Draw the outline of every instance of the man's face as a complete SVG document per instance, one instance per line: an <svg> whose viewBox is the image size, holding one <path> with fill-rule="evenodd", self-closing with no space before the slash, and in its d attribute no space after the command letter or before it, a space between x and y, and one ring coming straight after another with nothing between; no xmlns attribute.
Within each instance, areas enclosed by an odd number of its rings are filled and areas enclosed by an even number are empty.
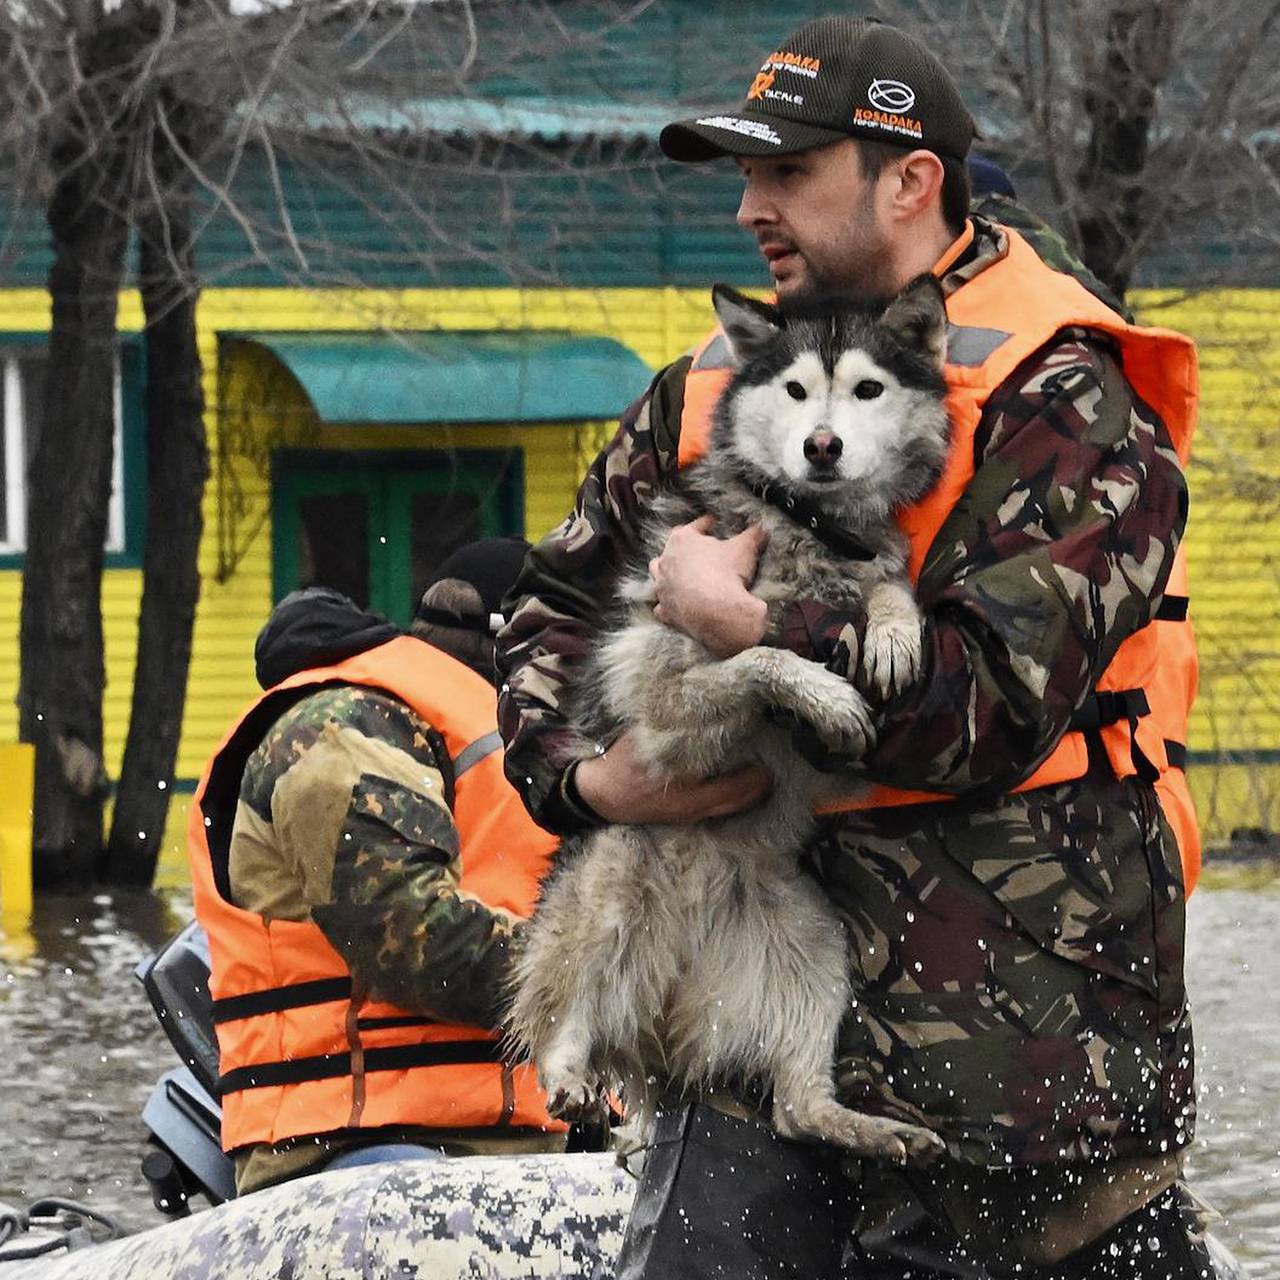
<svg viewBox="0 0 1280 1280"><path fill-rule="evenodd" d="M876 179L865 178L855 142L846 140L806 152L774 157L739 157L745 186L736 221L755 235L768 264L779 299L790 300L820 295L863 296L891 293L894 275L889 237L878 216L877 192L891 165Z"/></svg>

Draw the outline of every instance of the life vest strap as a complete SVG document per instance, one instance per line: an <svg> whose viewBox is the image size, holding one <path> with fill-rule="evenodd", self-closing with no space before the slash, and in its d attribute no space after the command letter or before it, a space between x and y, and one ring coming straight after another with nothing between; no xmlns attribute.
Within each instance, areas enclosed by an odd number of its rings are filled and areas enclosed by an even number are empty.
<svg viewBox="0 0 1280 1280"><path fill-rule="evenodd" d="M1187 620L1189 609L1189 597L1182 595L1167 595L1162 598L1161 603L1156 612L1155 617L1156 621L1183 622Z"/></svg>
<svg viewBox="0 0 1280 1280"><path fill-rule="evenodd" d="M1084 731L1094 730L1123 721L1136 723L1137 718L1150 714L1150 707L1145 691L1140 688L1120 691L1095 691L1087 696L1070 719L1069 730Z"/></svg>
<svg viewBox="0 0 1280 1280"><path fill-rule="evenodd" d="M485 1039L441 1042L364 1049L363 1054L363 1073L428 1067L485 1064L502 1064L504 1060L501 1044ZM352 1072L352 1054L334 1053L279 1062L256 1064L234 1069L220 1076L219 1091L221 1095L250 1089L291 1085L350 1076Z"/></svg>
<svg viewBox="0 0 1280 1280"><path fill-rule="evenodd" d="M350 999L352 992L352 982L350 976L308 981L214 1000L212 1004L212 1019L215 1025L287 1010Z"/></svg>
<svg viewBox="0 0 1280 1280"><path fill-rule="evenodd" d="M1188 765L1188 748L1186 744L1170 739L1164 739L1164 745L1166 756L1169 766L1185 773Z"/></svg>

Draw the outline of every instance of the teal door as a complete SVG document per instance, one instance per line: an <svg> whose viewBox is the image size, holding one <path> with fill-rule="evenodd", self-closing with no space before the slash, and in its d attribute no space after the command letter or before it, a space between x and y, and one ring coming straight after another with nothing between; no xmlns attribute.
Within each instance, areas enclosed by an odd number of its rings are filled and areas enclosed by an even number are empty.
<svg viewBox="0 0 1280 1280"><path fill-rule="evenodd" d="M275 600L302 586L333 586L361 605L407 627L429 575L454 549L478 538L523 533L522 483L519 452L472 451L447 454L389 452L360 454L289 451L277 455L273 469L273 548Z"/></svg>

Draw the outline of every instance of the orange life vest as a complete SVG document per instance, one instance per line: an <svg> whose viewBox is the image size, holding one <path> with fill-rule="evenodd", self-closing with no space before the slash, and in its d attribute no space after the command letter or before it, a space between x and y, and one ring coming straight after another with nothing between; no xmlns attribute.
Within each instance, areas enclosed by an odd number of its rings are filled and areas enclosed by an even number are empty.
<svg viewBox="0 0 1280 1280"><path fill-rule="evenodd" d="M1009 252L952 293L947 300L948 328L947 401L953 429L952 447L941 480L923 500L901 513L898 520L910 543L908 572L915 583L933 549L934 538L975 474L974 438L987 399L1020 365L1066 328L1077 327L1106 334L1118 345L1126 376L1138 396L1162 417L1183 466L1188 460L1198 397L1198 370L1194 345L1187 337L1169 330L1129 325L1071 277L1048 267L1017 232L1006 228ZM1198 668L1191 626L1186 616L1187 585L1184 548L1179 547L1160 618L1125 640L1102 676L1089 705L1098 712L1097 734L1119 779L1144 771L1154 782L1165 813L1178 841L1188 893L1199 876L1201 844L1185 771L1187 720L1196 689ZM732 375L727 342L718 330L697 349L686 380L679 439L679 465L687 465L705 454L715 404ZM1019 791L1057 784L1083 776L1089 763L1084 729L1069 731ZM950 797L936 792L913 792L878 785L826 807L826 812L946 800Z"/></svg>
<svg viewBox="0 0 1280 1280"><path fill-rule="evenodd" d="M313 923L272 920L232 904L228 876L230 838L244 765L284 709L324 684L361 685L385 691L408 705L442 735L454 767L452 809L461 847L461 890L491 907L528 917L556 842L532 822L504 775L493 689L480 677L447 655L417 639L400 637L334 665L300 672L274 687L246 712L220 745L201 780L191 811L188 841L196 914L208 933L212 963L210 982L221 1057L222 1139L225 1150L342 1129L387 1126L462 1129L505 1127L564 1129L548 1115L531 1066L507 1066L491 1029L441 1023L365 997L354 987L348 966Z"/></svg>

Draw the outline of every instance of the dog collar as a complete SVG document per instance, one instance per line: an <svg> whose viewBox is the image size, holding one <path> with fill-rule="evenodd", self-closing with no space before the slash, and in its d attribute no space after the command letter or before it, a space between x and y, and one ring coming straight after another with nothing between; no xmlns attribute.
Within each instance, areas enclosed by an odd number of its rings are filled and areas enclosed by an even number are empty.
<svg viewBox="0 0 1280 1280"><path fill-rule="evenodd" d="M782 485L772 485L753 476L744 476L743 479L752 493L778 510L802 527L807 529L828 549L846 558L862 561L872 561L877 554L859 539L835 523L813 502Z"/></svg>

